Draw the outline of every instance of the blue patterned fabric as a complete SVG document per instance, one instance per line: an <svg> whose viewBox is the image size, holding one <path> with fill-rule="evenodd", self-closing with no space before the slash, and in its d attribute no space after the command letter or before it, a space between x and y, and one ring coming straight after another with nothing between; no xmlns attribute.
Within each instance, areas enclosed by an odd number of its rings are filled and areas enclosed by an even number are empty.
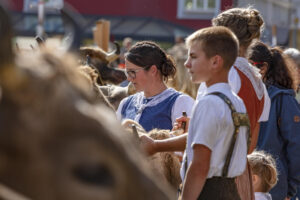
<svg viewBox="0 0 300 200"><path fill-rule="evenodd" d="M172 121L171 117L172 111L173 106L177 98L177 97L182 94L176 91L168 89L168 90L163 92L163 94L160 94L154 97L146 98L143 95L143 93L138 93L129 97L124 104L122 108L121 115L122 113L122 119L131 119L139 122L147 132L155 128L162 129L172 129Z"/></svg>

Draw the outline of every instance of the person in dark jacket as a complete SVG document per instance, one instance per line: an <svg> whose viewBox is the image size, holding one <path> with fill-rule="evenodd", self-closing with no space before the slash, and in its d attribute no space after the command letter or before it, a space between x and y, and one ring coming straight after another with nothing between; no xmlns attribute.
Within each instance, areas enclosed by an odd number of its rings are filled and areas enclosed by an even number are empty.
<svg viewBox="0 0 300 200"><path fill-rule="evenodd" d="M269 96L271 99L271 108L268 122L261 123L259 136L257 146L257 150L265 150L274 156L279 173L278 182L274 188L270 191L273 200L291 199L295 195L300 184L300 107L295 98L295 92L298 86L297 79L297 73L293 64L286 55L285 56L279 47L271 48L261 42L257 42L250 46L248 58L251 63L259 69L264 83L266 84Z"/></svg>

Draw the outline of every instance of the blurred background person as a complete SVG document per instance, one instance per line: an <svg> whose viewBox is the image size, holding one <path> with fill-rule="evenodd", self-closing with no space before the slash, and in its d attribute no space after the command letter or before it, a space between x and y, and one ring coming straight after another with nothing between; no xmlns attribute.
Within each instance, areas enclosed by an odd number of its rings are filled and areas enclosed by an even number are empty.
<svg viewBox="0 0 300 200"><path fill-rule="evenodd" d="M289 48L285 50L284 53L290 57L296 64L297 69L298 73L298 84L299 84L298 88L296 92L296 98L299 104L300 104L300 51L297 49L293 48ZM300 195L299 196L300 198Z"/></svg>
<svg viewBox="0 0 300 200"><path fill-rule="evenodd" d="M277 175L276 164L275 160L272 156L272 155L267 153L263 151L255 151L253 152L247 156L250 166L252 174L252 181L255 194L255 200L272 200L272 197L269 192L276 184L277 182Z"/></svg>
<svg viewBox="0 0 300 200"><path fill-rule="evenodd" d="M252 65L258 68L262 76L262 80L266 85L271 101L271 108L268 122L261 122L260 131L257 145L257 149L266 151L272 155L276 160L276 163L279 174L279 181L271 191L272 199L277 200L289 199L295 195L300 184L300 116L300 106L297 102L294 96L295 92L298 87L297 78L297 73L294 64L278 47L270 48L264 43L258 41L249 47L249 51L248 58Z"/></svg>

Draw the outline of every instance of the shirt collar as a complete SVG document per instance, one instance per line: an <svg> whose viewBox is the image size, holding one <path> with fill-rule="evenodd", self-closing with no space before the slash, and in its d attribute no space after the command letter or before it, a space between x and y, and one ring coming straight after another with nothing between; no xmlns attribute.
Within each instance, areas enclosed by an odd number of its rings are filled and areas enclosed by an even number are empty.
<svg viewBox="0 0 300 200"><path fill-rule="evenodd" d="M208 87L206 91L206 94L216 92L221 92L225 90L231 90L231 88L228 83L217 83L215 84L214 84Z"/></svg>
<svg viewBox="0 0 300 200"><path fill-rule="evenodd" d="M242 63L249 64L248 60L246 58L242 57L237 57L235 61L235 63L240 62ZM234 65L235 65L235 64L234 63Z"/></svg>

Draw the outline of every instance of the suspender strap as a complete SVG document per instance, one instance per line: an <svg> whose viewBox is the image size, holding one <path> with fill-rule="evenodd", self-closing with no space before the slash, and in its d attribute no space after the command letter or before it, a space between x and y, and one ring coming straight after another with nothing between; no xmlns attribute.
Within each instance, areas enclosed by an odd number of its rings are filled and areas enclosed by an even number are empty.
<svg viewBox="0 0 300 200"><path fill-rule="evenodd" d="M250 130L250 124L248 116L246 113L240 113L236 112L236 110L233 105L229 98L223 94L219 92L215 92L207 94L210 95L215 95L221 98L229 107L231 111L231 114L234 126L234 131L233 136L230 143L229 150L228 150L224 166L222 172L222 177L227 177L230 163L233 152L240 126L247 126L248 132L248 140L247 149L249 149L249 144L250 144L249 140L250 136L249 132Z"/></svg>
<svg viewBox="0 0 300 200"><path fill-rule="evenodd" d="M231 111L231 114L234 126L234 131L226 157L225 163L222 172L222 177L227 177L229 168L229 166L234 148L236 141L237 136L239 132L239 127L242 126L246 126L247 128L248 141L247 142L247 153L250 146L251 139L250 126L250 122L248 116L248 114L244 113L237 113L232 103L228 97L223 94L219 92L214 92L212 93L207 94L210 95L215 95L221 98L229 107ZM187 155L184 162L185 172L186 174L187 168Z"/></svg>

